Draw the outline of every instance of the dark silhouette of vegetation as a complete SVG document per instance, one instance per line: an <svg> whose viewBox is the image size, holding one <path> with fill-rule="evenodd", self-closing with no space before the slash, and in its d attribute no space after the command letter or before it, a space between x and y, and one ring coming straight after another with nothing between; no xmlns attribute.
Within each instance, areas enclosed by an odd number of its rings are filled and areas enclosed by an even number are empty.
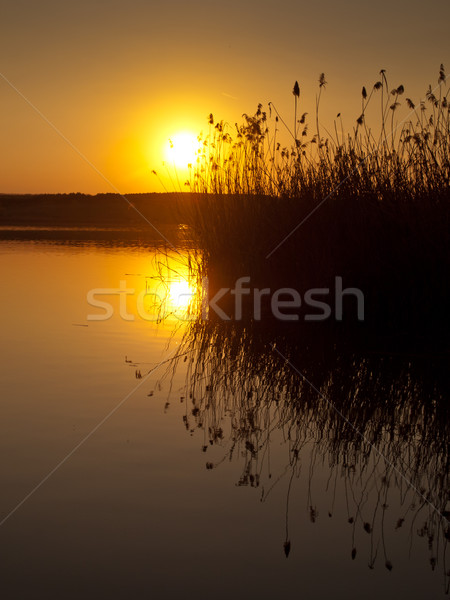
<svg viewBox="0 0 450 600"><path fill-rule="evenodd" d="M450 573L446 558L447 543L450 537L449 512L449 433L447 355L411 355L409 345L389 355L372 345L372 350L349 347L345 340L335 336L317 336L313 327L309 330L302 324L283 323L267 317L262 323L249 320L224 321L211 315L207 321L200 318L188 323L178 360L188 365L185 397L189 398L183 420L186 431L200 436L207 470L219 468L223 460L234 461L241 466L236 485L258 488L264 502L275 485L280 485L283 477L288 480L286 511L286 536L282 546L286 557L294 550L296 541L289 534L289 513L303 509L290 503L291 490L298 478L306 477L308 482L307 513L312 524L321 518L333 518L335 504L344 498L347 509L349 559L365 559L370 569L381 563L388 571L395 567L389 544L404 533L405 553L414 539L423 538L428 545L430 568L444 571L447 587ZM285 447L285 467L274 473L271 461L272 444ZM329 474L326 488L318 492L313 473L321 465L328 465ZM211 460L208 455L214 447L222 448L222 458ZM325 502L327 510L319 509Z"/></svg>
<svg viewBox="0 0 450 600"><path fill-rule="evenodd" d="M236 124L234 133L228 125L222 121L215 123L211 114L209 119L210 131L205 140L191 179L188 183L192 191L215 195L220 194L264 196L280 198L293 197L300 201L320 201L339 186L339 194L363 197L369 194L380 201L386 193L392 192L401 200L439 192L444 182L448 182L450 173L449 152L449 132L450 124L448 94L444 66L441 65L437 84L433 90L431 84L425 93L426 100L417 106L407 97L405 101L408 110L401 121L398 116L405 89L403 85L393 88L389 86L385 70L380 70L380 80L374 84L369 94L362 88L361 112L351 133L344 133L339 112L334 123L334 133L323 138L319 124L319 111L322 92L326 85L324 73L319 77L319 93L316 99L316 115L315 132L311 134L306 111L299 120L296 113L300 102L300 91L297 81L294 87L294 128L289 128L273 104L269 103L267 112L260 103L254 116L244 115L244 124ZM381 121L375 129L369 125L366 118L378 94L380 102ZM282 146L280 122L291 139L291 145ZM270 126L270 117L276 115Z"/></svg>
<svg viewBox="0 0 450 600"><path fill-rule="evenodd" d="M244 122L233 131L224 122L215 122L210 114L210 129L189 183L191 190L198 193L188 202L180 202L182 218L190 227L195 244L204 252L203 272L209 276L209 269L220 276L216 287L233 285L238 277L250 276L254 287L292 287L301 292L314 287L332 287L335 276L342 276L345 284L362 290L366 299L365 336L382 331L391 337L414 333L416 340L432 345L447 345L449 293L447 282L450 263L450 120L445 68L441 65L436 89L428 88L425 102L416 105L407 97L407 114L399 121L400 103L405 94L404 86L390 87L384 70L369 92L362 88L361 112L351 133L345 136L338 117L333 133L324 138L319 121L320 98L326 84L324 75L320 75L316 109L316 132L310 132L306 112L300 116L301 90L297 83L294 87L294 127L290 129L272 103L265 112L261 104L254 116L244 115ZM377 128L370 127L367 120L372 106L382 116ZM283 131L291 138L291 145L282 147L279 140Z"/></svg>
<svg viewBox="0 0 450 600"><path fill-rule="evenodd" d="M92 195L77 193L69 194L0 194L0 226L55 226L102 227L138 227L144 230L148 229L146 222L119 194L100 194ZM127 200L152 222L177 225L179 221L177 211L179 199L178 194L127 194Z"/></svg>
<svg viewBox="0 0 450 600"><path fill-rule="evenodd" d="M188 364L185 398L190 398L182 422L191 435L200 432L208 470L218 468L224 459L241 463L237 485L259 488L263 502L282 476L288 478L284 551L287 558L296 546L289 532L290 496L297 477L308 477L307 511L311 522L332 517L337 496L345 498L349 528L349 558L356 561L365 555L369 569L381 562L389 572L395 567L389 543L399 530L408 531L411 544L416 537L427 540L430 568L443 570L448 593L450 574L446 553L450 532L449 518L448 309L450 299L447 281L450 263L450 123L445 71L441 64L436 89L428 88L425 102L416 107L407 97L408 114L401 122L398 116L405 86L389 87L385 70L369 92L362 87L361 112L350 135L343 134L338 116L333 135L323 138L319 115L321 96L327 84L323 73L319 79L314 134L310 133L306 111L301 115L301 87L294 83L294 126L291 130L273 104L245 118L234 134L226 124L209 117L210 130L188 185L197 194L180 206L184 221L189 225L198 253L189 259L192 277L208 277L210 297L221 288L232 288L239 277L251 277L251 287L276 289L290 287L302 293L313 287L332 288L335 277L341 275L346 285L359 288L365 295L365 319L361 323L351 316L340 322L285 322L275 319L266 305L259 320L244 303L242 318L233 318L233 297L222 307L233 319L224 321L211 311L188 322L177 360ZM270 458L273 442L286 446L285 470L273 474ZM328 483L320 499L315 497L314 472L319 464L329 466ZM377 132L369 126L367 116L378 95L381 119ZM215 445L224 448L221 459L211 460L208 454ZM280 126L291 136L292 144L282 148ZM325 496L329 506L324 516L318 504Z"/></svg>
<svg viewBox="0 0 450 600"><path fill-rule="evenodd" d="M175 246L190 245L185 226L180 226L178 211L179 198L177 194L130 194L126 196L128 203L120 194L103 194L91 195L74 193L72 194L42 194L16 195L0 194L0 239L43 240L63 241L80 244L91 243L138 244L142 246L166 246L168 241Z"/></svg>

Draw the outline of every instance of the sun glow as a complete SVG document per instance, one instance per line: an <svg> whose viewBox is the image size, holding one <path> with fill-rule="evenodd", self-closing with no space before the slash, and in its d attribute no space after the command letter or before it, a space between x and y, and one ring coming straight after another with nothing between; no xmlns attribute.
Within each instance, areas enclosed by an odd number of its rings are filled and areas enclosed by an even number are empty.
<svg viewBox="0 0 450 600"><path fill-rule="evenodd" d="M189 164L193 164L196 159L196 155L199 149L200 144L196 135L189 132L181 132L176 134L168 140L165 151L166 160L169 164L179 168L187 168Z"/></svg>
<svg viewBox="0 0 450 600"><path fill-rule="evenodd" d="M190 286L188 281L184 279L179 279L181 280L176 280L169 283L169 292L170 302L175 308L180 309L187 309L192 300L194 294L194 290Z"/></svg>
<svg viewBox="0 0 450 600"><path fill-rule="evenodd" d="M158 260L157 266L158 276L147 281L147 291L154 305L153 309L158 316L159 321L175 318L180 321L189 320L198 313L202 304L202 290L198 288L196 270L194 262L183 256L179 258L172 255L166 255Z"/></svg>

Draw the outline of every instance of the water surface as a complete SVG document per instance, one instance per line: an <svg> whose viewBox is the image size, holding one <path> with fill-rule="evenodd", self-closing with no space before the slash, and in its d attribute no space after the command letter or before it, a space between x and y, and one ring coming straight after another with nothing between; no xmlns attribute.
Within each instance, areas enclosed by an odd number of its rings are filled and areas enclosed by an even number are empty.
<svg viewBox="0 0 450 600"><path fill-rule="evenodd" d="M413 466L419 451L405 411L401 414L405 430L394 447L384 438L385 422L377 438L383 451L403 460L392 469L378 453L356 443L348 429L337 431L339 418L317 398L309 405L299 388L297 404L292 402L292 381L271 381L244 342L233 355L234 367L228 365L227 332L217 331L212 342L213 324L200 324L194 339L190 323L179 319L183 307L170 292L186 278L186 253L162 253L152 244L41 240L1 241L0 261L3 280L0 315L2 332L0 450L0 521L1 584L3 598L126 598L159 597L272 598L290 594L306 598L444 598L447 581L444 552L446 527L423 497L443 500L434 477L445 461L437 443L426 456L431 468ZM87 303L88 290L119 288L121 281L136 292L127 298L127 313L135 320L119 318L120 294L109 296L115 314L108 321L88 318L103 312ZM136 297L147 290L166 290L165 319L158 319L158 307L147 303L145 319L137 312ZM417 492L407 484L413 475L430 484ZM218 341L223 349L219 363L207 353L216 353ZM176 371L170 361L181 352ZM254 370L242 364L244 354ZM206 352L197 345L208 340Z"/></svg>

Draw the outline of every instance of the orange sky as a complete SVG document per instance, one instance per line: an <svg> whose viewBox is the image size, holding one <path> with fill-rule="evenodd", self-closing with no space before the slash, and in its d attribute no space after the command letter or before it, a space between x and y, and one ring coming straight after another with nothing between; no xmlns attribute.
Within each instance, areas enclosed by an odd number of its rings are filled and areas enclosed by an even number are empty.
<svg viewBox="0 0 450 600"><path fill-rule="evenodd" d="M322 102L321 118L326 122L340 112L349 131L359 115L361 85L371 86L377 79L380 68L385 68L392 86L404 85L408 96L419 101L429 83L435 85L441 61L450 70L450 46L449 41L450 3L431 0L424 5L416 0L335 3L330 0L314 3L282 0L215 3L203 1L93 0L63 1L3 0L0 13L0 192L26 193L43 192L135 192L162 191L151 170L155 169L165 177L162 163L167 140L179 131L206 132L209 112L234 124L244 112L253 113L258 102L273 101L288 120L292 113L292 86L297 78L302 92L300 110L313 114L318 75L324 71L328 84ZM40 110L46 121L30 105Z"/></svg>

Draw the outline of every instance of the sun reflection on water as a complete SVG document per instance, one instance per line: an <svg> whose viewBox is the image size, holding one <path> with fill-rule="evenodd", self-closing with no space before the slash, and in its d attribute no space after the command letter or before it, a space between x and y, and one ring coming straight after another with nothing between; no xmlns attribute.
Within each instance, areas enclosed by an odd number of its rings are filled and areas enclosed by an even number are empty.
<svg viewBox="0 0 450 600"><path fill-rule="evenodd" d="M176 309L183 310L187 310L192 300L195 293L195 290L192 285L188 280L184 279L180 279L169 282L169 298L170 302Z"/></svg>
<svg viewBox="0 0 450 600"><path fill-rule="evenodd" d="M156 263L156 274L147 278L146 289L146 295L144 299L144 307L157 315L159 321L170 320L174 318L181 321L189 320L195 316L198 312L201 301L201 286L199 286L197 274L199 266L195 269L192 262L187 254L178 256L167 254L158 256Z"/></svg>

